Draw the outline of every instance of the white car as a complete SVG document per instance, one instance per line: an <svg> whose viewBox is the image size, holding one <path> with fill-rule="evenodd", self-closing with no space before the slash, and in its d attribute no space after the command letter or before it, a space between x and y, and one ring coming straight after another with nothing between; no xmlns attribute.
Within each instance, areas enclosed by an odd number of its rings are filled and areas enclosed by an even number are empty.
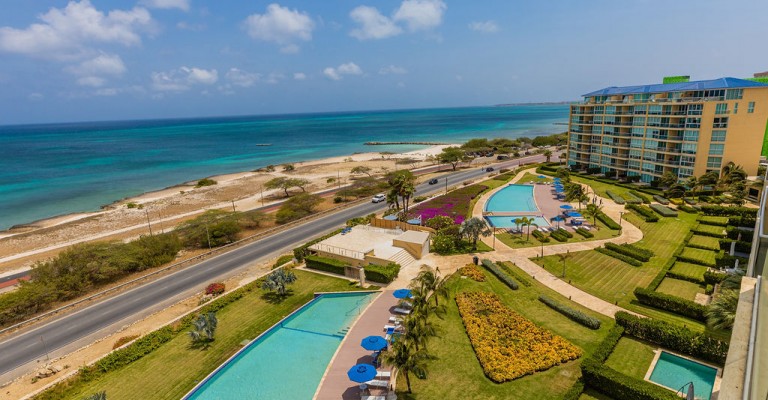
<svg viewBox="0 0 768 400"><path fill-rule="evenodd" d="M382 194L378 194L372 197L372 203L378 203L386 201L386 195Z"/></svg>

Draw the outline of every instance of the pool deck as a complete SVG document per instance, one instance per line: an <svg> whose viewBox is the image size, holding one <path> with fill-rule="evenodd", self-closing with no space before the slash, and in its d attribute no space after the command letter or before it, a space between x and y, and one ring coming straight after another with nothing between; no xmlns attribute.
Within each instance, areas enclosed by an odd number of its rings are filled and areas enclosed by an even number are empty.
<svg viewBox="0 0 768 400"><path fill-rule="evenodd" d="M392 315L391 310L397 305L398 301L393 295L393 290L386 290L381 293L363 312L348 332L330 363L314 397L317 400L360 400L359 384L351 381L347 376L347 371L353 366L359 363L372 363L372 352L362 348L360 344L365 337L373 335L379 335L384 336L384 325L388 323L388 319ZM373 389L372 394L387 394L381 389ZM379 368L378 371L386 371L390 368Z"/></svg>

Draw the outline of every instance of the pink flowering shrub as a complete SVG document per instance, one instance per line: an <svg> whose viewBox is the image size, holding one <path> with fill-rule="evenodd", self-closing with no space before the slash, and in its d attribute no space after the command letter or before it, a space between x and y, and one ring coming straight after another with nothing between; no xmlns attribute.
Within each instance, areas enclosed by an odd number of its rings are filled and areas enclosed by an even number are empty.
<svg viewBox="0 0 768 400"><path fill-rule="evenodd" d="M446 194L422 203L410 209L409 214L413 217L421 216L422 221L426 221L436 216L442 215L452 218L456 224L461 224L469 213L469 209L471 201L483 192L489 188L484 185L477 184L460 188Z"/></svg>

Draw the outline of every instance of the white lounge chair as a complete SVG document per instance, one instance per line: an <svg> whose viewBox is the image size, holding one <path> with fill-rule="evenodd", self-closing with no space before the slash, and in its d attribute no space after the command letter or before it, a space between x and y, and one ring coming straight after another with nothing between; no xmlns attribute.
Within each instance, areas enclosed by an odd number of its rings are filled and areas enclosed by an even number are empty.
<svg viewBox="0 0 768 400"><path fill-rule="evenodd" d="M588 231L591 229L589 226L585 225L583 226L582 227L582 228Z"/></svg>
<svg viewBox="0 0 768 400"><path fill-rule="evenodd" d="M365 382L368 386L372 387L387 388L389 387L389 381L381 380L373 380Z"/></svg>
<svg viewBox="0 0 768 400"><path fill-rule="evenodd" d="M376 379L380 379L384 378L387 379L391 378L391 371L379 371L378 373L377 371Z"/></svg>
<svg viewBox="0 0 768 400"><path fill-rule="evenodd" d="M386 396L378 396L364 395L366 396L361 396L361 400L386 400Z"/></svg>
<svg viewBox="0 0 768 400"><path fill-rule="evenodd" d="M411 313L411 310L409 309L399 307L393 309L393 312L407 315Z"/></svg>
<svg viewBox="0 0 768 400"><path fill-rule="evenodd" d="M400 317L394 316L390 316L389 318L389 322L392 323L399 324L404 320Z"/></svg>

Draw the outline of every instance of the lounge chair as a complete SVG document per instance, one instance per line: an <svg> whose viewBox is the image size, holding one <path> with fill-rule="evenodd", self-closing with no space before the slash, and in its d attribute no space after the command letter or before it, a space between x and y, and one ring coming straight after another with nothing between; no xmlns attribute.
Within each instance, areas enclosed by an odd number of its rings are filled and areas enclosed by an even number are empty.
<svg viewBox="0 0 768 400"><path fill-rule="evenodd" d="M364 383L370 387L387 388L389 387L389 381L381 380L371 380Z"/></svg>
<svg viewBox="0 0 768 400"><path fill-rule="evenodd" d="M362 397L361 395L361 400L386 400L386 396L377 396L367 395L363 395Z"/></svg>
<svg viewBox="0 0 768 400"><path fill-rule="evenodd" d="M400 317L394 316L390 316L389 318L389 322L392 323L399 324L401 323L403 319Z"/></svg>
<svg viewBox="0 0 768 400"><path fill-rule="evenodd" d="M384 378L388 379L391 378L391 371L379 371L376 376L375 379L380 379Z"/></svg>
<svg viewBox="0 0 768 400"><path fill-rule="evenodd" d="M591 229L589 226L585 225L583 226L582 227L582 228L588 231Z"/></svg>
<svg viewBox="0 0 768 400"><path fill-rule="evenodd" d="M411 310L409 309L399 307L393 309L393 312L407 315L411 313Z"/></svg>

